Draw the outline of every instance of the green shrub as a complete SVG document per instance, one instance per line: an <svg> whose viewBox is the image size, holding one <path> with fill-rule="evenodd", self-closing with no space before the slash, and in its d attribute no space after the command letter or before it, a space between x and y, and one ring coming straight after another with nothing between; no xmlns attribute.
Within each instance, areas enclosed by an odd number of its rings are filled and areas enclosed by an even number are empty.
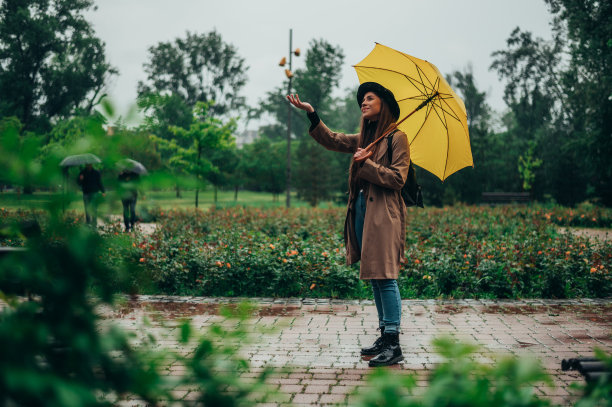
<svg viewBox="0 0 612 407"><path fill-rule="evenodd" d="M476 362L474 353L477 347L459 342L453 338L447 337L434 340L435 351L443 357L443 361L437 365L428 378L428 386L423 394L415 395L417 379L414 375L398 374L394 370L378 369L368 376L368 392L357 393L355 406L364 407L497 407L526 407L551 406L551 401L536 397L534 386L538 384L551 387L553 383L535 358L501 357L489 364ZM584 393L575 405L579 407L612 405L612 374L601 378L598 382L588 386L576 386ZM612 367L612 357L601 351L596 351L599 357Z"/></svg>

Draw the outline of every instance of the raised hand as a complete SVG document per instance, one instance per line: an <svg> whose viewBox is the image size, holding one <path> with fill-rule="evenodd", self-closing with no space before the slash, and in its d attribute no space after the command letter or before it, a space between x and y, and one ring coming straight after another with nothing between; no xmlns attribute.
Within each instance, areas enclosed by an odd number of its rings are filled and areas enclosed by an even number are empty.
<svg viewBox="0 0 612 407"><path fill-rule="evenodd" d="M300 101L299 97L296 93L292 95L288 95L286 96L288 101L294 106L309 113L310 113L314 112L314 108L309 103Z"/></svg>

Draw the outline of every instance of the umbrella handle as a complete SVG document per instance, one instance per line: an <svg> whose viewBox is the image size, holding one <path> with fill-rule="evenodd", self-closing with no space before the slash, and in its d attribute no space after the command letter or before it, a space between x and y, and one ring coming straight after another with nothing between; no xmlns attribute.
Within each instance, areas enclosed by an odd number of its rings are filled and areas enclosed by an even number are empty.
<svg viewBox="0 0 612 407"><path fill-rule="evenodd" d="M373 147L381 140L397 129L397 123L391 123L389 126L381 136L366 147L363 149L368 152L362 156L358 159L353 160L356 162L360 162L364 161L373 155L374 151L373 152Z"/></svg>

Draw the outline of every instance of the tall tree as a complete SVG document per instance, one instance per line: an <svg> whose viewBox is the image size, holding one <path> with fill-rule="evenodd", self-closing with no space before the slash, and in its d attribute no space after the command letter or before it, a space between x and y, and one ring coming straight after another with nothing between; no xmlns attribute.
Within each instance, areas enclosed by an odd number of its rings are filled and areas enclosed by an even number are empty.
<svg viewBox="0 0 612 407"><path fill-rule="evenodd" d="M67 117L79 110L89 113L99 98L108 77L118 72L106 61L104 44L97 38L90 24L85 20L83 13L93 7L93 0L4 0L0 5L0 116L17 116L27 130L48 130L52 119Z"/></svg>
<svg viewBox="0 0 612 407"><path fill-rule="evenodd" d="M612 3L608 1L590 0L545 0L554 16L553 26L557 41L565 43L570 66L564 71L561 82L566 95L565 102L566 112L557 129L572 133L574 143L569 147L586 162L580 169L588 172L587 181L593 188L595 194L605 205L612 206L612 167L609 163L609 158L612 151L612 67Z"/></svg>
<svg viewBox="0 0 612 407"><path fill-rule="evenodd" d="M513 184L516 189L522 188L524 173L519 173L521 159L529 152L530 157L537 162L540 158L544 165L533 174L533 192L535 197L542 198L545 193L551 193L561 203L572 204L585 198L586 190L586 175L582 165L584 161L575 156L573 135L559 129L559 121L567 112L567 97L561 79L563 75L562 59L564 44L560 36L552 41L545 41L517 28L511 34L507 41L508 49L492 53L495 59L490 69L496 70L500 78L506 80L504 99L511 112L506 121L507 127L504 138L506 149L506 158L510 158L514 168L513 172L516 176ZM566 171L574 167L577 171Z"/></svg>
<svg viewBox="0 0 612 407"><path fill-rule="evenodd" d="M269 192L274 194L274 199L277 200L279 194L285 190L286 182L286 155L287 145L285 141L272 141L265 137L260 137L252 143L244 146L242 150L242 157L239 167L240 172L245 176L245 185L251 189Z"/></svg>
<svg viewBox="0 0 612 407"><path fill-rule="evenodd" d="M142 98L151 95L170 95L178 99L172 101L177 105L183 104L189 109L193 109L197 102L212 102L209 113L214 116L226 115L245 106L245 98L239 94L247 80L245 60L239 56L237 49L232 45L224 42L218 32L213 31L207 34L187 33L185 38L178 38L171 42L161 42L149 49L149 61L143 65L148 79L138 84L138 97ZM179 106L175 109L182 112L186 109Z"/></svg>
<svg viewBox="0 0 612 407"><path fill-rule="evenodd" d="M209 114L211 106L203 102L197 102L194 111L193 120L188 130L178 127L173 127L172 131L176 134L176 139L170 141L158 138L158 142L165 144L167 148L173 149L174 153L170 161L177 168L196 178L196 188L195 207L199 207L199 191L201 184L210 177L212 173L219 172L219 168L212 162L212 153L216 150L230 149L234 144L233 134L236 128L236 122L232 119L225 123ZM186 148L180 145L189 145ZM178 144L176 140L183 142Z"/></svg>

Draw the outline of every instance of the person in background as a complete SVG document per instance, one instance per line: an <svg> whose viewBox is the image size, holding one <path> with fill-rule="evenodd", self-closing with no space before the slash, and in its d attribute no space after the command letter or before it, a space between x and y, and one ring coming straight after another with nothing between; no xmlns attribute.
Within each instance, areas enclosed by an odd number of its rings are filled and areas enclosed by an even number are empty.
<svg viewBox="0 0 612 407"><path fill-rule="evenodd" d="M138 194L137 187L137 183L139 179L139 175L129 170L124 170L119 173L118 179L120 188L120 194L123 207L123 218L126 232L133 231L136 220L136 205Z"/></svg>
<svg viewBox="0 0 612 407"><path fill-rule="evenodd" d="M406 230L405 215L406 207L400 193L409 172L410 154L406 135L400 131L390 131L400 115L400 109L392 92L376 82L367 82L360 85L357 94L357 101L362 113L360 134L346 134L330 131L320 119L312 105L301 101L297 95L288 95L287 98L292 105L306 112L311 123L309 134L319 143L329 150L351 154L353 158L349 170L349 197L344 232L347 265L360 261L360 279L371 281L378 317L378 324L381 334L374 344L361 350L362 356L375 356L368 361L371 367L392 365L402 361L403 357L399 342L399 333L401 317L401 300L397 280L401 263L405 261L404 256ZM387 153L388 141L375 144L372 155L364 148L386 133L392 144L392 157Z"/></svg>
<svg viewBox="0 0 612 407"><path fill-rule="evenodd" d="M80 186L82 190L87 224L95 228L97 227L97 209L100 199L98 194L101 192L103 197L105 194L105 190L101 178L100 172L93 168L93 164L87 164L83 170L79 174L77 180L78 185Z"/></svg>

